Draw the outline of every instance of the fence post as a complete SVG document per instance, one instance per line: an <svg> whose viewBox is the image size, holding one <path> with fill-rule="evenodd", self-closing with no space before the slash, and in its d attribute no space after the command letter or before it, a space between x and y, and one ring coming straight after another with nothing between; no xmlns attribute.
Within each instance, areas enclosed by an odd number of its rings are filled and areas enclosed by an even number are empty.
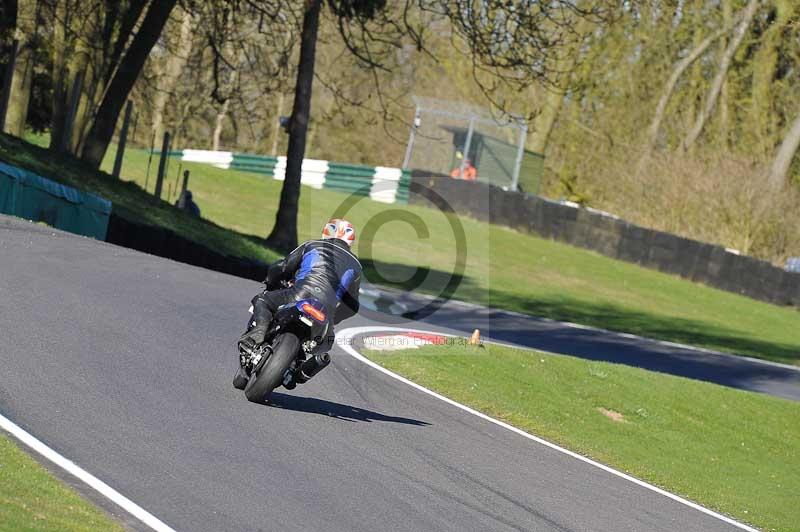
<svg viewBox="0 0 800 532"><path fill-rule="evenodd" d="M416 130L420 125L421 120L420 113L420 109L417 104L415 112L413 123L411 128L408 142L407 147L402 166L400 167L403 169L407 169L409 164L412 153Z"/></svg>
<svg viewBox="0 0 800 532"><path fill-rule="evenodd" d="M519 175L522 161L524 154L524 150L527 134L527 124L523 123L521 130L519 143L515 165L513 174L511 187L510 190L517 191L518 187ZM531 193L538 193L538 183L536 191L525 191Z"/></svg>
<svg viewBox="0 0 800 532"><path fill-rule="evenodd" d="M154 195L160 199L163 185L164 174L166 167L166 163L169 156L170 144L170 133L165 131L163 139L162 148L160 156L159 165L155 189Z"/></svg>
<svg viewBox="0 0 800 532"><path fill-rule="evenodd" d="M188 187L188 184L190 172L189 170L185 170L183 175L183 179L178 201L178 207L182 210L185 206L185 194Z"/></svg>
<svg viewBox="0 0 800 532"><path fill-rule="evenodd" d="M179 163L179 167L177 172L176 174L176 178L174 184L174 190L177 195L179 192L179 181L181 173L182 165L182 163ZM168 199L169 202L171 202L171 194Z"/></svg>
<svg viewBox="0 0 800 532"><path fill-rule="evenodd" d="M112 174L114 177L119 178L126 144L128 130L131 118L133 102L130 99L127 103L119 140Z"/></svg>
<svg viewBox="0 0 800 532"><path fill-rule="evenodd" d="M152 133L149 154L146 173L146 177L144 187L145 192L147 191L147 187L149 182L149 175L153 156L155 139L155 132Z"/></svg>
<svg viewBox="0 0 800 532"><path fill-rule="evenodd" d="M0 94L0 132L4 131L6 116L10 97L16 58L19 45L19 40L14 40L12 46L11 54L4 75L4 81L2 91Z"/></svg>
<svg viewBox="0 0 800 532"><path fill-rule="evenodd" d="M475 118L474 116L470 116L469 126L467 136L465 141L464 148L462 153L463 155L459 171L459 178L463 179L464 175L464 171L466 166L466 162L469 156L469 151L471 144L474 128Z"/></svg>

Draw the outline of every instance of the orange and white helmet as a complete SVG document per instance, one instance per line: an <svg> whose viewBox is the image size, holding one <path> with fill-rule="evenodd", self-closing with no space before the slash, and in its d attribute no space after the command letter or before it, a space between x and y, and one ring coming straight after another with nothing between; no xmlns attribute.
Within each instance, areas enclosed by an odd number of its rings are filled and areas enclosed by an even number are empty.
<svg viewBox="0 0 800 532"><path fill-rule="evenodd" d="M351 246L355 240L355 230L353 225L349 221L342 219L331 219L324 227L322 233L322 239L326 239L337 238L345 242L349 246Z"/></svg>

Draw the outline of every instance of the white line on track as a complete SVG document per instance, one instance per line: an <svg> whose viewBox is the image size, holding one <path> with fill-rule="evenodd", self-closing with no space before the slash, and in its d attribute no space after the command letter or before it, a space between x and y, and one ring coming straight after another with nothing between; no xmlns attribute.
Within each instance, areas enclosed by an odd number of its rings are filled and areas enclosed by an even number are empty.
<svg viewBox="0 0 800 532"><path fill-rule="evenodd" d="M586 463L692 508L713 517L746 531L753 532L758 532L758 530L655 486L559 446L473 409L437 393L388 370L364 357L353 346L353 340L356 336L369 333L384 332L406 332L434 334L451 337L456 336L451 334L414 329L382 326L365 326L350 328L340 331L337 336L342 340L336 344L354 358L387 375L429 395L467 412L545 446Z"/></svg>
<svg viewBox="0 0 800 532"><path fill-rule="evenodd" d="M54 464L77 478L126 511L140 521L157 532L176 532L170 527L123 495L60 454L55 451L14 423L0 414L0 428L6 431L28 447Z"/></svg>

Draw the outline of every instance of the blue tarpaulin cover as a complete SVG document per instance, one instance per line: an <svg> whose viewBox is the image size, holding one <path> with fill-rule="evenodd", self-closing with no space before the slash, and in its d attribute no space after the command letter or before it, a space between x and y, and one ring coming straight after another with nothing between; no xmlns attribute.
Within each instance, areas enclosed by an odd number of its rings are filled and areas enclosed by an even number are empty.
<svg viewBox="0 0 800 532"><path fill-rule="evenodd" d="M42 221L54 227L67 231L92 237L101 240L105 240L112 206L111 202L98 196L72 188L42 177L32 172L0 162L0 213L9 214L36 221Z"/></svg>

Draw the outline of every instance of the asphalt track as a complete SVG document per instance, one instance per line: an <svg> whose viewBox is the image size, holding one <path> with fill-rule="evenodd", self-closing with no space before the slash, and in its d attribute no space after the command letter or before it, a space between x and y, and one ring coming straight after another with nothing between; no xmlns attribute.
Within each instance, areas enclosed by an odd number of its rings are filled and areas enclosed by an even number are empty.
<svg viewBox="0 0 800 532"><path fill-rule="evenodd" d="M259 284L0 216L0 413L176 529L189 531L254 530L395 531L471 530L602 531L733 531L734 526L470 414L401 383L336 349L332 366L296 392L275 394L275 407L252 404L229 385L235 362L231 347L247 317L247 303ZM367 325L369 320L355 319L346 325Z"/></svg>
<svg viewBox="0 0 800 532"><path fill-rule="evenodd" d="M589 360L618 363L749 391L754 391L800 402L800 367L775 363L667 342L541 318L454 301L441 303L431 315L421 319L428 327L452 329L467 334L478 328L483 336L498 342L583 358ZM402 314L429 313L433 298L420 295L381 289L372 307L386 310L390 315L383 313L370 313L370 320L393 325L409 324L409 320L402 318Z"/></svg>

